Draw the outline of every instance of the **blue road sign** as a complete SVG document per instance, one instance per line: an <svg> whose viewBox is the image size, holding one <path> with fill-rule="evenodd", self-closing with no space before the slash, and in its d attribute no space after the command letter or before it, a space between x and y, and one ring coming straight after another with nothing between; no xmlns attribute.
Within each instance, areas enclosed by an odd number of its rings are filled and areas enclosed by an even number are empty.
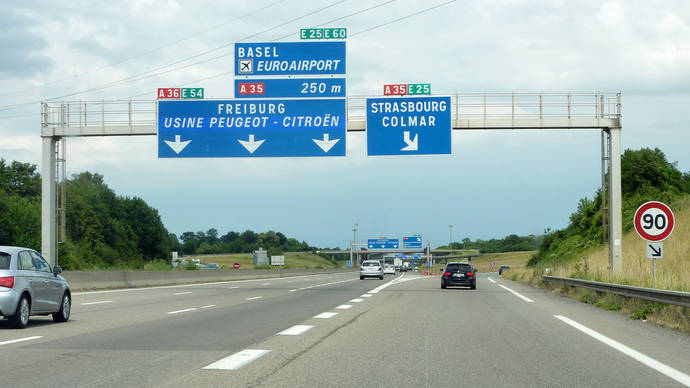
<svg viewBox="0 0 690 388"><path fill-rule="evenodd" d="M345 99L305 99L301 100L158 100L158 158L241 157L322 156L345 156L346 128L346 108Z"/></svg>
<svg viewBox="0 0 690 388"><path fill-rule="evenodd" d="M399 249L399 239L368 239L368 249Z"/></svg>
<svg viewBox="0 0 690 388"><path fill-rule="evenodd" d="M318 98L323 97L346 97L346 85L345 78L285 78L281 79L235 79L235 98L289 98L312 97Z"/></svg>
<svg viewBox="0 0 690 388"><path fill-rule="evenodd" d="M403 248L405 249L409 249L422 248L422 237L420 236L413 236L409 237L403 237Z"/></svg>
<svg viewBox="0 0 690 388"><path fill-rule="evenodd" d="M268 75L303 75L326 74L346 74L346 47L344 41L330 41L320 42L276 42L254 43L235 43L235 75L259 76Z"/></svg>
<svg viewBox="0 0 690 388"><path fill-rule="evenodd" d="M421 258L421 254L413 254L413 259L419 259Z"/></svg>
<svg viewBox="0 0 690 388"><path fill-rule="evenodd" d="M391 98L369 98L366 103L367 109L366 114L367 154L371 156L386 155L451 154L451 110L450 97L393 97Z"/></svg>

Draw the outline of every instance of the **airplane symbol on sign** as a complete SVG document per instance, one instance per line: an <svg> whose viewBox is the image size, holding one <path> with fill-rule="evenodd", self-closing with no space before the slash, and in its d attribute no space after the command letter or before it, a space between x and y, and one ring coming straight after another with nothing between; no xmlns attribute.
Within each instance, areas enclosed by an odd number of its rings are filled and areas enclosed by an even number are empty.
<svg viewBox="0 0 690 388"><path fill-rule="evenodd" d="M252 59L240 59L239 62L240 67L239 72L240 73L253 73L252 67L253 63Z"/></svg>

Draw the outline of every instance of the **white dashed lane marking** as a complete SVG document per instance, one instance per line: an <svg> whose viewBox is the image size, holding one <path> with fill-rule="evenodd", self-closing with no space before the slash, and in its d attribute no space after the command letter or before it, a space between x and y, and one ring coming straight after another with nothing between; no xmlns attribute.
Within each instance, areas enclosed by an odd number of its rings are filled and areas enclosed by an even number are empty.
<svg viewBox="0 0 690 388"><path fill-rule="evenodd" d="M305 325L295 325L295 326L280 332L276 335L285 335L294 336L299 335L313 328L315 326Z"/></svg>
<svg viewBox="0 0 690 388"><path fill-rule="evenodd" d="M352 305L342 304L344 305L340 305L335 308L337 309L348 309L352 308Z"/></svg>
<svg viewBox="0 0 690 388"><path fill-rule="evenodd" d="M246 301L254 300L256 299L260 299L263 297L261 296L257 296L255 297L245 298Z"/></svg>
<svg viewBox="0 0 690 388"><path fill-rule="evenodd" d="M190 294L193 292L189 291L188 292L184 292L174 293L173 295L177 296L179 295L183 295Z"/></svg>
<svg viewBox="0 0 690 388"><path fill-rule="evenodd" d="M82 303L80 304L85 306L88 305L92 305L108 303L112 303L114 301L108 300L106 301L102 301L90 302Z"/></svg>
<svg viewBox="0 0 690 388"><path fill-rule="evenodd" d="M314 318L321 319L328 319L333 317L339 313L331 312L325 312L314 316Z"/></svg>
<svg viewBox="0 0 690 388"><path fill-rule="evenodd" d="M170 315L175 314L186 312L197 310L197 308L187 308L189 309L184 309L170 312L166 313Z"/></svg>
<svg viewBox="0 0 690 388"><path fill-rule="evenodd" d="M364 299L356 298L351 300L350 301L350 302L357 303L364 301L362 300Z"/></svg>
<svg viewBox="0 0 690 388"><path fill-rule="evenodd" d="M204 369L236 370L270 352L270 350L246 349L215 362L203 368Z"/></svg>

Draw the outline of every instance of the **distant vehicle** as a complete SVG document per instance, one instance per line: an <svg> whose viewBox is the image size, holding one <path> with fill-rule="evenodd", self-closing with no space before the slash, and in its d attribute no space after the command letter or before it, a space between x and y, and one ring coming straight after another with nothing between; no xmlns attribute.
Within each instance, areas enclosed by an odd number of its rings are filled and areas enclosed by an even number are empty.
<svg viewBox="0 0 690 388"><path fill-rule="evenodd" d="M403 260L400 258L394 258L394 266L396 269L400 269L401 268L403 264Z"/></svg>
<svg viewBox="0 0 690 388"><path fill-rule="evenodd" d="M222 268L219 264L215 263L208 263L202 268L205 269L216 269L218 270Z"/></svg>
<svg viewBox="0 0 690 388"><path fill-rule="evenodd" d="M391 274L395 275L395 273L396 271L394 266L390 264L386 264L384 268L384 275L387 274Z"/></svg>
<svg viewBox="0 0 690 388"><path fill-rule="evenodd" d="M362 280L366 277L377 277L380 279L384 279L384 273L381 264L378 260L366 260L362 262L360 269L360 279Z"/></svg>
<svg viewBox="0 0 690 388"><path fill-rule="evenodd" d="M445 289L449 286L466 286L476 290L476 279L475 272L470 263L456 262L446 264L441 279L441 288Z"/></svg>
<svg viewBox="0 0 690 388"><path fill-rule="evenodd" d="M506 271L504 270L511 268L507 265L504 265L500 266L500 267L498 271L499 275L501 275L503 271Z"/></svg>
<svg viewBox="0 0 690 388"><path fill-rule="evenodd" d="M418 266L415 266L414 269L415 272L419 271L418 270Z"/></svg>
<svg viewBox="0 0 690 388"><path fill-rule="evenodd" d="M69 319L71 310L71 291L67 282L60 274L63 270L58 266L52 268L38 252L28 248L4 246L0 246L0 314L9 320L12 326L19 329L24 328L28 325L30 315L47 315L52 314L53 320L57 322L65 322Z"/></svg>
<svg viewBox="0 0 690 388"><path fill-rule="evenodd" d="M407 266L401 266L399 270L401 271L399 272L407 272Z"/></svg>

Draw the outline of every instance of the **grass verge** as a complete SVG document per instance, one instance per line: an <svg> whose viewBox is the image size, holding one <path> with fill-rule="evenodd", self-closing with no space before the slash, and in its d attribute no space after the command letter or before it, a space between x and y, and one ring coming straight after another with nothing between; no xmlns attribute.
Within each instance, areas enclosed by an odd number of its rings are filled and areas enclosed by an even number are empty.
<svg viewBox="0 0 690 388"><path fill-rule="evenodd" d="M531 268L512 268L503 273L506 278L524 283L533 287L545 289L556 294L569 297L606 310L619 312L634 320L643 320L661 326L690 334L690 308L654 302L613 294L594 291L583 288L569 286L551 282L546 282L542 279L541 274L538 270Z"/></svg>

